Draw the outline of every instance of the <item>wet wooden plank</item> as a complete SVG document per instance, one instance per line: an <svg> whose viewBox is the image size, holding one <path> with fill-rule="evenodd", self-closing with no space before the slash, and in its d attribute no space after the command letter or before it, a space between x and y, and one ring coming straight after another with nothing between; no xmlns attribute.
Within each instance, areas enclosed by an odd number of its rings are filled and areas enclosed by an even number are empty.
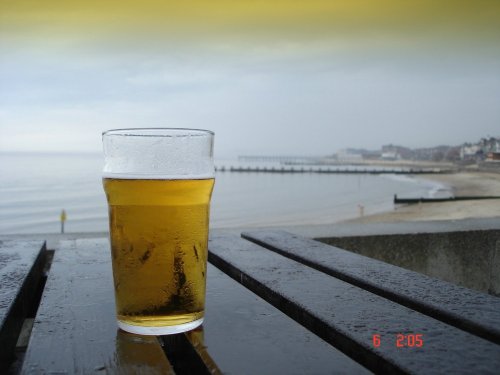
<svg viewBox="0 0 500 375"><path fill-rule="evenodd" d="M206 317L202 331L197 333L199 340L223 373L236 374L328 374L334 373L353 374L366 374L371 372L327 343L280 311L213 266L209 265L208 274Z"/></svg>
<svg viewBox="0 0 500 375"><path fill-rule="evenodd" d="M212 359L209 355L203 343L199 338L198 335L204 331L201 325L195 329L184 333L160 336L159 339L167 355L171 362L176 374L216 375L222 374L216 363Z"/></svg>
<svg viewBox="0 0 500 375"><path fill-rule="evenodd" d="M166 348L161 348L155 337L132 335L116 329L111 267L107 240L95 240L80 240L66 242L62 249L56 251L42 301L37 315L23 366L22 373L167 373L172 370L163 351L173 359L174 369L180 373L188 373L192 370L198 373L249 373L272 374L284 369L286 373L329 373L333 369L347 373L364 374L370 372L314 335L214 267L209 265L206 320L202 328L191 332L184 337L169 337L162 340Z"/></svg>
<svg viewBox="0 0 500 375"><path fill-rule="evenodd" d="M490 295L472 290L430 277L357 254L283 231L261 231L257 232L243 232L243 237L262 246L335 277L392 300L496 343L500 345L500 299Z"/></svg>
<svg viewBox="0 0 500 375"><path fill-rule="evenodd" d="M27 316L36 292L37 285L42 276L43 262L45 250L45 245L43 241L23 241L8 240L0 242L0 360L0 371L5 370L13 359L17 340L24 320Z"/></svg>
<svg viewBox="0 0 500 375"><path fill-rule="evenodd" d="M449 325L297 262L238 237L213 235L209 243L209 258L211 263L324 339L373 371L383 373L404 373L427 374L458 373L496 373L500 367L500 346ZM397 347L397 334L422 334L422 347L411 346ZM381 339L380 346L374 345L373 337L376 333Z"/></svg>
<svg viewBox="0 0 500 375"><path fill-rule="evenodd" d="M132 374L149 373L174 373L156 337L128 334L118 329L116 323L109 244L106 239L66 241L60 249L56 250L40 306L35 321L22 368L22 374L57 373L77 374L100 373Z"/></svg>

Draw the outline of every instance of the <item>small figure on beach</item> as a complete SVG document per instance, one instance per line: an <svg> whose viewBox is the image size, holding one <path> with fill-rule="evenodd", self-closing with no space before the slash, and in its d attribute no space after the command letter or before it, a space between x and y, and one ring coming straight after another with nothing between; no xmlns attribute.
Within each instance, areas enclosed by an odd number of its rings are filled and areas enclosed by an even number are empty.
<svg viewBox="0 0 500 375"><path fill-rule="evenodd" d="M67 217L66 213L64 209L63 208L60 215L61 227L61 233L64 233L64 224L65 222Z"/></svg>

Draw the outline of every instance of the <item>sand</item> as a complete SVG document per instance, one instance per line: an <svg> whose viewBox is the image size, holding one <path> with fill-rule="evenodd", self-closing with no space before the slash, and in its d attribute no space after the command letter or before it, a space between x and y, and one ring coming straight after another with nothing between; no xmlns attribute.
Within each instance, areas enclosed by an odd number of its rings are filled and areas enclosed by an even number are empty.
<svg viewBox="0 0 500 375"><path fill-rule="evenodd" d="M400 222L436 220L455 220L471 218L483 218L500 217L500 199L489 199L487 200L476 200L435 203L423 203L411 205L399 205L395 207L394 211L371 215L366 215L362 217L346 221L350 223ZM471 196L500 196L500 173L480 172L457 172L457 173L437 175L426 175L418 178L439 182L449 187L455 196L462 196L466 195Z"/></svg>

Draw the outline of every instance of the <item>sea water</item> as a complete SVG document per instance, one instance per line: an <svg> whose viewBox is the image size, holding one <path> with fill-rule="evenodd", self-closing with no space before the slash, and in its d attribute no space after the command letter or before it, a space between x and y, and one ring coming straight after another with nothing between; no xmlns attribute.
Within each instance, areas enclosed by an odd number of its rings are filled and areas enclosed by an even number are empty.
<svg viewBox="0 0 500 375"><path fill-rule="evenodd" d="M431 196L443 187L438 184L404 175L288 173L228 172L229 166L241 166L236 160L215 161L217 166L225 166L226 171L216 171L216 181L211 204L211 228L265 226L309 225L333 223L359 216L361 212L365 215L392 210L394 194L414 197ZM66 212L65 232L103 232L108 230L107 204L102 186L102 154L52 153L0 153L0 234L29 233L60 233L60 214L63 208ZM275 163L266 167L281 167ZM261 163L252 166L264 167Z"/></svg>

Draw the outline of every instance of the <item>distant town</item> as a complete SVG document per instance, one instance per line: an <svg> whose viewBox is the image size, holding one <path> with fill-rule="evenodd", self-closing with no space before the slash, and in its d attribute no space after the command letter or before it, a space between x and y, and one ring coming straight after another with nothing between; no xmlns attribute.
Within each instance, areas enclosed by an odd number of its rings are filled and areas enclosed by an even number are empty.
<svg viewBox="0 0 500 375"><path fill-rule="evenodd" d="M468 164L484 162L500 162L500 137L481 138L477 143L467 143L457 146L451 146L443 145L434 147L413 149L402 146L390 144L382 146L381 150L372 150L349 148L341 150L331 157L343 162L351 162L367 160L375 160L398 161L404 160L419 161L446 162L450 162L464 164Z"/></svg>
<svg viewBox="0 0 500 375"><path fill-rule="evenodd" d="M242 162L278 162L284 165L306 165L310 164L319 165L349 164L353 165L360 164L406 164L410 163L423 164L438 164L445 163L449 165L461 166L465 167L475 165L482 167L492 167L500 170L500 137L487 137L473 143L466 143L456 146L443 145L432 147L411 149L407 147L392 144L384 145L378 150L370 150L359 148L347 148L340 150L336 153L320 157L288 156L281 155L269 156L245 155L238 158Z"/></svg>

